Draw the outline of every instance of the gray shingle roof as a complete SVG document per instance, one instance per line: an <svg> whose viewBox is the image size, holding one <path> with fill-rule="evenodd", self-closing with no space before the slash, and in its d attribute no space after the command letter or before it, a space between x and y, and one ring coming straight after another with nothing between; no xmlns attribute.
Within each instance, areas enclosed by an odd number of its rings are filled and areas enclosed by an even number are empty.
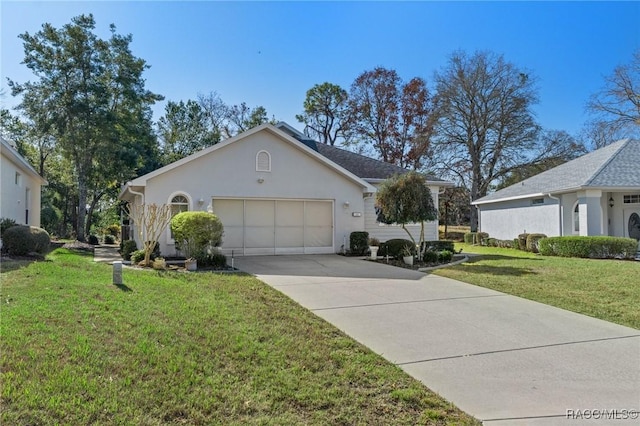
<svg viewBox="0 0 640 426"><path fill-rule="evenodd" d="M381 180L389 178L395 175L407 173L407 169L349 151L333 146L317 142L309 138L286 123L280 122L275 126L284 131L315 151L362 179ZM427 175L428 180L434 182L445 182L445 181L432 175Z"/></svg>
<svg viewBox="0 0 640 426"><path fill-rule="evenodd" d="M609 189L622 188L640 188L640 140L624 139L604 147L503 189L476 200L474 203L480 203L496 201L504 199L532 196L540 194L569 192L581 188L605 188Z"/></svg>

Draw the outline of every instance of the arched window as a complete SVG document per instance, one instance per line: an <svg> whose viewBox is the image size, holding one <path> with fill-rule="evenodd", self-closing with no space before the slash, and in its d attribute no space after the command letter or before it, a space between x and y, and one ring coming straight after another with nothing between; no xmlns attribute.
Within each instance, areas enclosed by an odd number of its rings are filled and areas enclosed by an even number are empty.
<svg viewBox="0 0 640 426"><path fill-rule="evenodd" d="M256 171L263 172L271 172L271 156L269 152L262 150L257 153L256 158Z"/></svg>
<svg viewBox="0 0 640 426"><path fill-rule="evenodd" d="M173 196L170 200L171 215L172 217L181 212L189 211L189 204L190 206L189 199L184 194L178 194ZM174 237L172 232L169 226L170 238L173 242Z"/></svg>
<svg viewBox="0 0 640 426"><path fill-rule="evenodd" d="M579 201L577 201L573 210L573 233L575 234L579 234L580 232L580 227L579 206Z"/></svg>

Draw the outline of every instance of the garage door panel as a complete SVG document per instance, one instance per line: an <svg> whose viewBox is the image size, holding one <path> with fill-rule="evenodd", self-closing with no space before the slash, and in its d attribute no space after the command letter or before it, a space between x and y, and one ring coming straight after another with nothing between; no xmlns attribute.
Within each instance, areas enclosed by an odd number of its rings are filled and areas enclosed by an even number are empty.
<svg viewBox="0 0 640 426"><path fill-rule="evenodd" d="M252 200L247 200L245 203L245 226L253 226L274 227L275 221L274 201L266 201L260 200L256 201Z"/></svg>
<svg viewBox="0 0 640 426"><path fill-rule="evenodd" d="M225 228L234 226L238 226L242 227L244 225L243 210L244 200L217 200L217 199L212 202L213 211L225 226Z"/></svg>
<svg viewBox="0 0 640 426"><path fill-rule="evenodd" d="M274 227L245 227L245 247L250 248L271 248L275 247L275 242Z"/></svg>
<svg viewBox="0 0 640 426"><path fill-rule="evenodd" d="M213 200L213 212L218 215L224 225L224 232L222 250L227 251L235 249L247 254L333 253L333 203L329 201L248 200Z"/></svg>
<svg viewBox="0 0 640 426"><path fill-rule="evenodd" d="M305 226L331 226L332 222L332 202L327 202L310 201L306 202L305 215Z"/></svg>

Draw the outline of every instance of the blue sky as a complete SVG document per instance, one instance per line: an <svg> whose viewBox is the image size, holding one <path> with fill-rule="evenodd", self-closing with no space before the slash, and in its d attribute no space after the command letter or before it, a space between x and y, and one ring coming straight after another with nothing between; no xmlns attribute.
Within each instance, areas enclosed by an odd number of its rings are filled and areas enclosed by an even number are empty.
<svg viewBox="0 0 640 426"><path fill-rule="evenodd" d="M586 119L584 107L590 95L598 90L617 65L630 63L633 50L640 48L640 2L212 2L116 2L112 1L76 2L17 2L3 0L0 4L1 64L2 88L6 89L6 77L21 83L34 78L21 63L24 55L18 33L37 31L45 21L59 28L81 13L93 13L97 23L97 34L107 38L109 24L114 23L119 34L133 34L132 52L147 61L151 68L146 71L147 88L172 100L195 99L198 93L216 91L227 104L246 102L251 106L263 105L269 114L300 128L294 116L301 112L306 91L315 84L327 81L347 88L360 73L378 66L395 69L405 81L419 75L431 89L433 72L446 66L448 57L456 50L489 50L503 55L511 62L537 76L540 101L535 109L539 123L545 128L579 133ZM4 107L11 107L18 102L7 93L1 101ZM165 101L154 107L154 119L161 117Z"/></svg>

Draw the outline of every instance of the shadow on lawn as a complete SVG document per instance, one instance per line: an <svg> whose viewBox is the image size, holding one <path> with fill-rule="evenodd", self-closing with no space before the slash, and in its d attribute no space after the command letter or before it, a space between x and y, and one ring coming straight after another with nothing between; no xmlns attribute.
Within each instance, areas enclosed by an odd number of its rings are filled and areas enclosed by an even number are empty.
<svg viewBox="0 0 640 426"><path fill-rule="evenodd" d="M124 284L115 284L113 285L122 291L127 292L133 292L133 290L131 288Z"/></svg>
<svg viewBox="0 0 640 426"><path fill-rule="evenodd" d="M537 261L542 259L528 258L522 258L499 255L479 255L470 259L469 262L457 266L457 268L467 273L486 274L509 276L516 276L533 275L538 274L529 268L523 267L505 265L504 263L508 263L515 260L535 260ZM504 264L497 265L477 264L483 261L492 261L501 262Z"/></svg>

